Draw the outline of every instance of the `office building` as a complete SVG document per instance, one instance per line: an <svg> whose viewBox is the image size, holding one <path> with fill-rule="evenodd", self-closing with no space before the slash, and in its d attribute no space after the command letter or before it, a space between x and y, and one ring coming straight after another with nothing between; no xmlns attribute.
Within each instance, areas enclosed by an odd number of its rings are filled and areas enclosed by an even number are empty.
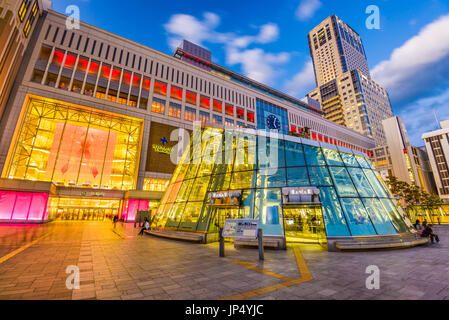
<svg viewBox="0 0 449 320"><path fill-rule="evenodd" d="M422 138L425 142L427 153L429 158L435 181L438 192L440 196L444 201L449 203L449 127L449 120L441 122L441 128L437 130L423 134Z"/></svg>
<svg viewBox="0 0 449 320"><path fill-rule="evenodd" d="M381 146L386 144L386 139L383 130L382 121L393 116L389 99L387 92L370 77L364 48L360 36L336 16L330 16L310 32L308 36L310 51L313 61L317 87L306 95L320 102L324 117L329 120L352 129L374 139L377 145Z"/></svg>
<svg viewBox="0 0 449 320"><path fill-rule="evenodd" d="M426 152L419 148L412 145L409 140L405 124L401 117L396 116L383 121L384 130L386 135L387 144L384 146L376 147L373 151L372 161L384 180L391 176L397 177L399 181L403 181L411 185L416 185L426 192L431 193L436 193L435 185L432 172Z"/></svg>
<svg viewBox="0 0 449 320"><path fill-rule="evenodd" d="M32 34L35 28L36 22L43 11L44 5L48 6L50 2L38 0L1 0L0 3L0 118L1 118L16 76Z"/></svg>
<svg viewBox="0 0 449 320"><path fill-rule="evenodd" d="M310 52L313 62L316 79L316 86L320 87L335 79L339 76L349 71L358 70L368 77L370 77L365 51L361 38L353 29L336 16L332 15L326 19L308 33L308 40Z"/></svg>

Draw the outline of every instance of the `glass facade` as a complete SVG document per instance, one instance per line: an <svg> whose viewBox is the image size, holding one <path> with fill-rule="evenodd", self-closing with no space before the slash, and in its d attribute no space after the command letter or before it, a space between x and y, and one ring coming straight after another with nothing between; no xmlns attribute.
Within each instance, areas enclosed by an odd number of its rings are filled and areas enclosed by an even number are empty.
<svg viewBox="0 0 449 320"><path fill-rule="evenodd" d="M88 108L63 104L53 100L31 97L25 103L21 121L16 130L16 139L12 144L8 155L9 161L5 167L3 178L53 182L57 185L68 186L126 190L135 189L138 170L143 124L143 120L98 111Z"/></svg>
<svg viewBox="0 0 449 320"><path fill-rule="evenodd" d="M164 195L153 223L153 227L204 232L217 232L220 221L226 218L248 218L259 219L265 235L285 237L286 231L299 230L304 234L314 234L317 239L322 230L327 237L342 237L388 235L410 232L412 225L402 212L397 209L385 186L379 179L369 159L362 157L362 153L348 149L296 137L278 136L283 138L275 139L256 134L254 130L235 130L207 129L207 139L202 140L202 152L195 152L191 160L187 157L178 165ZM312 188L318 190L319 202L311 209L300 204L292 207L284 198L283 193L285 188ZM211 202L211 194L230 191L240 193L238 204L218 206ZM302 221L301 227L291 225L298 220ZM236 134L237 138L229 139ZM306 222L310 226L305 229Z"/></svg>

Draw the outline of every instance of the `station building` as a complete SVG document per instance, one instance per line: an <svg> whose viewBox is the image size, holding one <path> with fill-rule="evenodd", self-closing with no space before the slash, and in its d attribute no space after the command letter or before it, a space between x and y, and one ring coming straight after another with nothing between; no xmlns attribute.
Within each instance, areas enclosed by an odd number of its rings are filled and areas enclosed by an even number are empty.
<svg viewBox="0 0 449 320"><path fill-rule="evenodd" d="M301 136L308 140L344 148L366 155L375 145L374 140L323 118L321 109L213 63L207 51L194 49L192 44L184 43L171 56L82 22L80 29L70 30L66 28L66 16L50 10L45 10L36 19L21 65L6 104L0 125L0 222L40 223L55 220L93 220L118 215L126 221L134 221L137 210L156 210L176 167L169 157L172 149L179 141L170 139L172 133L177 127L192 131L194 121L200 121L205 126L220 128L245 128L276 131L285 136Z"/></svg>

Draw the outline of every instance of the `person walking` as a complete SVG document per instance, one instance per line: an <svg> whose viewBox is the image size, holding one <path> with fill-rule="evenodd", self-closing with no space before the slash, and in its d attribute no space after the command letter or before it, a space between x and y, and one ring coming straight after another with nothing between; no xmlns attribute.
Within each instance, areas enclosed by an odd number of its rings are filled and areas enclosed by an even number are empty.
<svg viewBox="0 0 449 320"><path fill-rule="evenodd" d="M147 217L145 217L144 220L143 226L138 235L141 236L142 236L145 230L149 230L150 229L150 225L149 221Z"/></svg>
<svg viewBox="0 0 449 320"><path fill-rule="evenodd" d="M114 215L113 220L114 230L116 228L116 224L118 220L118 216L116 215Z"/></svg>

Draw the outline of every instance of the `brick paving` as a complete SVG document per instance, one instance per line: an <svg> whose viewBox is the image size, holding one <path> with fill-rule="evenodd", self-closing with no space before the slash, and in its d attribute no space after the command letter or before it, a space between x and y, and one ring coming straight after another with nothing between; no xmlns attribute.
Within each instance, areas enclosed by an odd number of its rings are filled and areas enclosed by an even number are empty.
<svg viewBox="0 0 449 320"><path fill-rule="evenodd" d="M226 258L218 258L218 244L201 245L147 236L137 237L138 229L134 229L132 224L120 225L114 230L110 222L55 222L46 225L26 226L0 226L0 258L40 237L45 236L33 245L0 264L0 299L191 299L195 300L220 299L283 283L282 279L247 268L234 262L254 262L257 268L276 273L285 277L295 279L301 277L292 247L286 251L266 250L264 263L258 263L258 250L242 248L234 249L232 245L226 246ZM402 250L359 252L331 253L316 245L300 245L301 252L314 279L250 298L253 299L397 299L449 299L449 226L435 228L441 236L442 244L421 247ZM371 264L380 268L380 290L369 290L365 288L366 268ZM66 267L76 265L80 271L80 290L69 290L66 286Z"/></svg>

